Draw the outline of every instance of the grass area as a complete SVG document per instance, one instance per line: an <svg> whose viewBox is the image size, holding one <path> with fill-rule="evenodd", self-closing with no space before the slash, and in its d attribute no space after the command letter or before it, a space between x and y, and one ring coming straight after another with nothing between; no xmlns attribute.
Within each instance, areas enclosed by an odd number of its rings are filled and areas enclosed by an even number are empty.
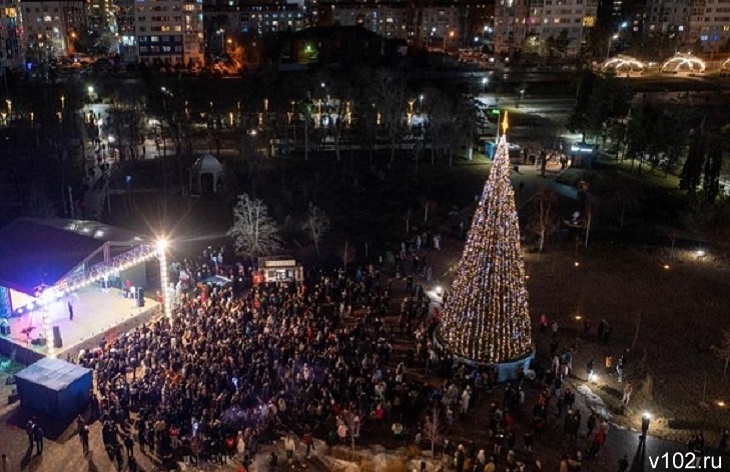
<svg viewBox="0 0 730 472"><path fill-rule="evenodd" d="M691 252L620 250L610 245L594 245L589 252L581 251L576 258L571 250L549 252L543 255L531 254L526 257L529 280L531 310L535 318L544 313L559 322L561 346L572 345L577 337L582 341L573 364L577 378L585 378L585 364L592 358L598 367L603 365L604 357L610 353L616 358L623 352L627 357L626 379L634 383L634 396L627 410L620 406L622 387L615 377L606 376L600 367L598 389L625 425L636 427L641 411L648 410L656 416L651 425L653 433L676 439L685 439L691 433L702 430L712 444L716 444L715 432L727 427L730 411L717 405L720 400L730 403L727 379L723 379L723 363L712 354L711 345L721 343L721 330L730 328L727 318L728 269L724 262L711 256L700 260ZM603 318L615 328L611 344L598 343L595 330ZM584 320L589 320L593 327L590 335L585 335Z"/></svg>
<svg viewBox="0 0 730 472"><path fill-rule="evenodd" d="M640 181L648 186L674 193L679 197L684 195L684 192L679 189L679 177L673 174L664 172L663 170L656 169L652 170L650 166L643 165L640 174L638 171L638 161L632 165L632 160L625 160L623 161L615 161L611 163L611 167L621 171L629 178Z"/></svg>
<svg viewBox="0 0 730 472"><path fill-rule="evenodd" d="M368 155L343 152L341 162L337 161L334 153L311 153L307 162L301 154L262 159L257 171L248 175L246 159L230 158L223 160L233 175L229 180L230 188L222 194L205 196L195 199L182 199L179 194L143 193L130 196L117 196L112 199L112 223L149 233L157 233L163 228L175 238L182 257L197 254L200 246L225 244L225 234L232 222L232 207L236 195L246 192L264 201L279 224L287 247L296 252L301 248L308 254L309 239L300 228L311 202L323 210L332 221L332 230L326 234L322 249L324 258L336 258L339 249L347 239L357 248L357 256L363 256L365 242L374 251L389 250L406 235L406 218L410 211L410 233L440 227L453 209L460 210L480 194L489 170L489 161L483 154L475 153L471 162L455 155L451 167L446 156L435 158L432 165L430 154L423 155L417 164L411 151L397 151L394 161L390 162L389 153L374 154L372 163ZM429 202L428 221L424 221L425 202ZM177 184L177 176L170 174L169 185ZM147 171L155 171L157 163L149 163ZM156 177L154 172L146 172L153 181Z"/></svg>
<svg viewBox="0 0 730 472"><path fill-rule="evenodd" d="M343 153L342 162L337 162L333 153L313 155L308 163L300 156L277 158L277 171L268 179L272 185L260 186L264 198L281 220L289 216L295 219L306 212L309 201L320 207L330 216L333 223L333 235L361 243L397 240L406 234L406 220L410 212L410 230L436 228L445 220L450 210L462 207L480 193L489 169L488 159L477 153L471 162L455 157L451 167L445 157L436 158L432 166L430 156L422 156L417 165L410 151L397 152L392 164L387 155L376 155L371 163L368 156ZM424 221L426 202L430 202L428 221ZM280 180L285 173L287 179L283 185Z"/></svg>

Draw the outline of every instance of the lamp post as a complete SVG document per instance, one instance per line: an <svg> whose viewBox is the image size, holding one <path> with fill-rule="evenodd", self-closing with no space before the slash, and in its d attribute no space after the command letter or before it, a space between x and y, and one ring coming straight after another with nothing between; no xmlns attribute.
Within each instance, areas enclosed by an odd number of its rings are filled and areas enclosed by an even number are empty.
<svg viewBox="0 0 730 472"><path fill-rule="evenodd" d="M619 27L617 32L611 36L609 37L606 56L606 60L608 60L610 56L611 46L613 41L619 38L620 34L620 32L628 26L628 22L623 22Z"/></svg>
<svg viewBox="0 0 730 472"><path fill-rule="evenodd" d="M444 35L443 40L443 44L442 48L444 51L445 52L446 51L447 43L447 35ZM455 35L455 33L453 30L448 32L448 40L451 41L452 41Z"/></svg>
<svg viewBox="0 0 730 472"><path fill-rule="evenodd" d="M62 110L65 110L65 99L66 99L64 95L61 95L60 98L61 103L62 107Z"/></svg>
<svg viewBox="0 0 730 472"><path fill-rule="evenodd" d="M608 43L607 47L606 60L608 60L610 56L611 46L613 41L619 38L619 34L617 33L609 37Z"/></svg>
<svg viewBox="0 0 730 472"><path fill-rule="evenodd" d="M225 40L226 42L225 34L225 30L221 28L216 33L220 36L221 40L221 53L225 52Z"/></svg>
<svg viewBox="0 0 730 472"><path fill-rule="evenodd" d="M160 238L157 242L157 250L160 266L160 272L161 290L163 298L163 308L165 317L172 318L172 307L170 298L169 281L167 258L168 241L164 238Z"/></svg>
<svg viewBox="0 0 730 472"><path fill-rule="evenodd" d="M481 81L482 85L482 93L486 93L486 89L488 82L488 77L483 77Z"/></svg>

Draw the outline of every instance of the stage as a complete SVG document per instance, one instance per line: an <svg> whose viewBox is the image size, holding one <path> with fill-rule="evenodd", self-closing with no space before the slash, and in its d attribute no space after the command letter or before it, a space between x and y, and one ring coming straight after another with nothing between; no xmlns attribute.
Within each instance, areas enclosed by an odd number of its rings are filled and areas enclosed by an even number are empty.
<svg viewBox="0 0 730 472"><path fill-rule="evenodd" d="M96 283L69 294L51 303L44 309L37 309L18 317L8 318L11 332L9 336L0 336L0 353L8 357L15 350L16 360L21 363L27 365L45 356L52 356L65 359L68 355L76 356L79 350L98 346L103 338L109 340L145 321L162 309L161 305L154 300L145 297L145 307L137 307L137 300L123 297L123 291L114 288L102 289ZM53 348L53 326L59 327L62 340L62 348ZM47 341L45 345L38 345L31 343L43 332ZM68 302L73 306L74 319L70 320ZM44 315L47 319L44 324Z"/></svg>

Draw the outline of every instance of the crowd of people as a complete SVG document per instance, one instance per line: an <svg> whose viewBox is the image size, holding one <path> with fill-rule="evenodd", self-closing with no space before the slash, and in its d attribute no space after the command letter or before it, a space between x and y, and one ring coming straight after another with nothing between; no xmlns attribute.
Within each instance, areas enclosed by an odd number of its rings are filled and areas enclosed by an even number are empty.
<svg viewBox="0 0 730 472"><path fill-rule="evenodd" d="M357 436L366 420L370 428L383 431L385 422L395 417L407 424L416 420L428 397L423 384L405 379L403 368L388 369L392 348L392 334L383 319L390 296L388 289L381 286L379 271L371 267L349 278L342 272L319 276L310 284L295 282L257 285L241 297L234 296L233 288L194 289L183 294L172 319L161 319L137 328L80 355L79 362L94 368L99 407L93 408L105 426L103 431L120 430L137 439L139 446L166 458L175 454L221 460L238 453L241 460L249 460L261 442L275 440L286 430L304 437L316 431L334 442ZM199 278L216 269L205 263L196 270L190 266L183 269ZM343 324L343 317L355 308L361 314L354 323ZM117 445L111 434L105 433L105 444Z"/></svg>
<svg viewBox="0 0 730 472"><path fill-rule="evenodd" d="M429 300L419 287L413 287L400 304L399 324L386 322L386 315L396 314L398 303L392 299L392 287L371 264L349 275L342 271L314 274L305 282L263 283L250 287L252 269L239 265L224 267L220 252L213 251L203 259L175 264L173 275L188 279L171 318L162 318L138 327L79 355L79 362L94 369L96 390L92 402L92 420L101 420L103 441L111 460L121 467L125 461L134 468L134 443L142 452L166 458L225 462L232 458L247 466L262 445L284 438L288 457L299 445L310 454L316 436L332 444L358 444L372 440L393 446L415 442L428 447L427 420L435 409L440 423L437 445L457 472L490 470L489 464L502 463L511 471L538 470L539 464L531 450L548 422L564 422L564 434L576 440L582 427L587 427L588 457L595 457L606 438L607 426L592 415L586 421L573 406L575 394L562 386L572 367L572 351L554 349L552 367L521 372L518 379L505 387L503 401L495 401L492 394L496 381L496 369L458 364L435 339L437 319L429 313ZM446 442L457 418L465 418L484 402L492 402L488 409L489 448L481 449L473 442ZM235 287L202 287L198 282L217 273L239 281ZM405 354L394 360L393 347L397 338L409 338ZM540 392L531 411L525 407L526 391ZM565 458L575 471L583 458L579 454ZM528 431L518 439L516 425L518 419Z"/></svg>

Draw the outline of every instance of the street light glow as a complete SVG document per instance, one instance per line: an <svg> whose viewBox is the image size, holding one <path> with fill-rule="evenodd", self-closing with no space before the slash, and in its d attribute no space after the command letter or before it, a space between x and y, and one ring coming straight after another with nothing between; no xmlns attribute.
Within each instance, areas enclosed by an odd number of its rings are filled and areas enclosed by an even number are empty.
<svg viewBox="0 0 730 472"><path fill-rule="evenodd" d="M167 248L169 244L166 238L159 238L156 243L156 244L158 251L162 252L166 251Z"/></svg>
<svg viewBox="0 0 730 472"><path fill-rule="evenodd" d="M157 238L156 245L160 267L160 278L161 290L164 314L168 318L172 318L172 297L168 269L167 250L169 246L168 240L164 237Z"/></svg>

